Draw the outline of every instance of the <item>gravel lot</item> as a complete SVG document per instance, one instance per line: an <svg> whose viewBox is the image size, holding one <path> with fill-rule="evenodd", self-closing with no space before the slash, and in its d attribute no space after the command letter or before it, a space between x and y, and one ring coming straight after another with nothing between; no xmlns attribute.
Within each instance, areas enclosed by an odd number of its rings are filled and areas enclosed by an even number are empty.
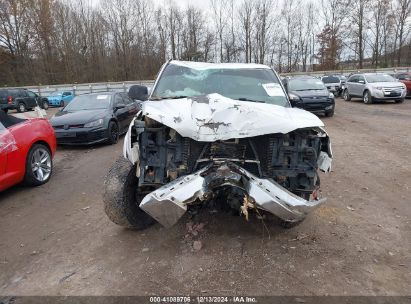
<svg viewBox="0 0 411 304"><path fill-rule="evenodd" d="M126 230L111 223L105 215L102 206L103 179L112 163L121 155L122 142L114 146L98 146L86 148L59 148L55 160L55 170L50 183L38 188L18 186L0 194L0 295L182 295L186 294L217 295L411 295L411 102L366 105L358 101L346 102L338 99L335 117L323 119L333 142L334 158L333 172L329 175L321 174L323 195L328 197L328 202L311 215L298 227L285 231L270 221L266 221L268 232L259 220L254 218L248 223L241 217L204 211L192 218L185 217L174 227L167 230L158 225L141 232ZM198 236L186 232L192 222L205 224L204 229L199 229ZM195 240L201 241L201 249L195 252L191 246Z"/></svg>

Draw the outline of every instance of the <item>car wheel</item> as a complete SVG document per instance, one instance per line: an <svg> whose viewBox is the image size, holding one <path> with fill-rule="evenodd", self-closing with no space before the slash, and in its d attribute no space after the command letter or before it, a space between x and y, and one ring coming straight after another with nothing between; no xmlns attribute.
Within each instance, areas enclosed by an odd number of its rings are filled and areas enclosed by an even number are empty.
<svg viewBox="0 0 411 304"><path fill-rule="evenodd" d="M28 109L26 109L26 105L22 102L19 102L21 103L18 103L17 111L20 113L24 112Z"/></svg>
<svg viewBox="0 0 411 304"><path fill-rule="evenodd" d="M48 110L49 108L49 106L48 101L43 101L43 108L44 110Z"/></svg>
<svg viewBox="0 0 411 304"><path fill-rule="evenodd" d="M325 112L325 116L327 117L331 117L334 116L334 110L329 111Z"/></svg>
<svg viewBox="0 0 411 304"><path fill-rule="evenodd" d="M38 186L48 182L52 173L52 158L50 150L46 146L42 144L33 145L28 154L26 161L26 169L25 176L24 180L27 185L34 186Z"/></svg>
<svg viewBox="0 0 411 304"><path fill-rule="evenodd" d="M109 122L108 133L108 140L109 144L115 144L118 142L119 136L119 128L117 123L113 121L111 121Z"/></svg>
<svg viewBox="0 0 411 304"><path fill-rule="evenodd" d="M343 93L343 97L345 101L349 101L351 100L351 96L349 94L347 89L345 89Z"/></svg>
<svg viewBox="0 0 411 304"><path fill-rule="evenodd" d="M403 99L395 100L395 103L403 103L405 99L406 98L401 98Z"/></svg>
<svg viewBox="0 0 411 304"><path fill-rule="evenodd" d="M155 220L149 215L139 208L139 204L146 194L147 194L155 189L146 189L149 191L143 191L138 188L138 179L136 176L136 165L132 165L128 160L121 156L114 164L107 175L104 182L105 190L103 196L104 208L105 212L111 221L118 225L139 230L144 229L155 223Z"/></svg>
<svg viewBox="0 0 411 304"><path fill-rule="evenodd" d="M64 107L64 101L62 99L60 102L60 107Z"/></svg>
<svg viewBox="0 0 411 304"><path fill-rule="evenodd" d="M365 91L363 95L363 102L366 104L371 104L373 103L371 93L369 91Z"/></svg>

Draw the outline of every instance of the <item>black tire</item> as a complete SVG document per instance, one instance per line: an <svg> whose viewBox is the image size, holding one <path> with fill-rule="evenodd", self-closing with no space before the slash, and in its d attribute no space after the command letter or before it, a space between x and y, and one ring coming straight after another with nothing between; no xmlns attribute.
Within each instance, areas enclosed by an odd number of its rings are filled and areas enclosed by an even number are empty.
<svg viewBox="0 0 411 304"><path fill-rule="evenodd" d="M333 110L325 112L325 116L327 117L331 117L334 116L334 108Z"/></svg>
<svg viewBox="0 0 411 304"><path fill-rule="evenodd" d="M29 186L39 186L48 182L52 174L53 163L51 153L48 147L42 144L34 144L31 148L27 156L26 161L26 170L24 179L24 183ZM37 151L41 151L43 153L47 153L47 155L50 161L50 165L49 172L47 176L44 180L39 180L39 179L33 171L33 158L35 154Z"/></svg>
<svg viewBox="0 0 411 304"><path fill-rule="evenodd" d="M24 102L19 102L17 106L17 111L20 113L26 112L27 110L26 106Z"/></svg>
<svg viewBox="0 0 411 304"><path fill-rule="evenodd" d="M138 179L136 176L136 166L131 164L127 159L120 157L113 165L106 176L104 185L105 189L103 196L104 208L105 212L111 221L118 225L139 230L144 229L155 223L155 220L141 209L140 210L139 205L145 194L139 191L138 186Z"/></svg>
<svg viewBox="0 0 411 304"><path fill-rule="evenodd" d="M108 143L111 144L115 144L118 142L119 136L119 129L118 125L115 121L111 121L109 122L108 131Z"/></svg>
<svg viewBox="0 0 411 304"><path fill-rule="evenodd" d="M48 101L44 100L42 106L42 107L44 110L48 110L49 109L49 105Z"/></svg>
<svg viewBox="0 0 411 304"><path fill-rule="evenodd" d="M370 91L366 90L363 94L363 102L366 104L372 104L373 102L373 97L371 95Z"/></svg>
<svg viewBox="0 0 411 304"><path fill-rule="evenodd" d="M350 94L349 94L347 89L345 89L343 93L343 97L345 101L351 101L351 97Z"/></svg>
<svg viewBox="0 0 411 304"><path fill-rule="evenodd" d="M403 99L395 100L395 103L403 103L405 99L406 98L401 98Z"/></svg>
<svg viewBox="0 0 411 304"><path fill-rule="evenodd" d="M60 102L60 107L64 107L64 101L62 99Z"/></svg>

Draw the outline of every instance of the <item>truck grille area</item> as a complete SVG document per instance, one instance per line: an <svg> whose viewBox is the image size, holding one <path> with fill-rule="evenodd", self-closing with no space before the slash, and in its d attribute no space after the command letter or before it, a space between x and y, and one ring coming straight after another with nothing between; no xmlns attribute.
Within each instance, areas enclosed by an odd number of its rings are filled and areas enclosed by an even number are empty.
<svg viewBox="0 0 411 304"><path fill-rule="evenodd" d="M235 163L260 178L271 178L292 192L299 195L310 194L315 188L318 183L317 168L317 160L323 146L329 144L312 129L300 129L287 134L272 134L254 137L212 142L199 142L189 138L184 138L168 127L162 126L154 128L146 128L139 134L140 162L140 168L139 185L161 185L166 184L180 176L190 174L197 171L213 162L220 162L229 161Z"/></svg>

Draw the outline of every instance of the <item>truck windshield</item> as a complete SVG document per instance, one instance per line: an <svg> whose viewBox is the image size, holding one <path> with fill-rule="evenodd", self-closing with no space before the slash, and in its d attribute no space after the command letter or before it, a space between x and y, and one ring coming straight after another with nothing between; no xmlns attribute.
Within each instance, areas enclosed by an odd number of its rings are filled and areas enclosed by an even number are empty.
<svg viewBox="0 0 411 304"><path fill-rule="evenodd" d="M200 96L216 93L229 98L237 100L260 102L283 106L289 106L288 100L275 74L271 69L259 68L217 68L195 69L189 67L172 64L169 64L163 72L151 96L151 100Z"/></svg>

